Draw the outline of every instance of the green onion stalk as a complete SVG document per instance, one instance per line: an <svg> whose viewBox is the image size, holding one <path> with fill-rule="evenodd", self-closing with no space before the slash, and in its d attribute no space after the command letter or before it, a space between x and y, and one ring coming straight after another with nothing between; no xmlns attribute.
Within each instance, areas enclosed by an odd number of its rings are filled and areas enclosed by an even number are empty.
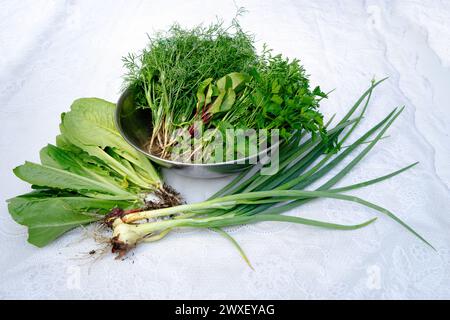
<svg viewBox="0 0 450 320"><path fill-rule="evenodd" d="M342 187L334 186L355 167L384 136L387 130L402 112L404 108L396 108L388 114L379 122L345 148L339 148L352 134L364 116L373 91L384 79L377 82L373 81L371 85L350 109L344 117L332 128L327 128L327 137L319 136L308 138L301 134L294 135L280 145L279 171L272 175L263 175L258 167L250 168L236 176L231 182L205 201L191 204L186 204L163 209L124 211L106 217L108 223L113 229L112 243L113 251L120 257L139 243L159 240L175 228L210 228L230 240L248 264L248 259L236 241L221 228L230 226L267 221L287 222L338 230L352 230L364 227L374 222L376 218L351 225L346 225L294 216L280 214L315 199L327 198L356 203L388 216L428 245L432 247L430 243L393 213L385 208L358 197L346 194L349 191L369 186L395 176L411 168L418 163L413 163L403 168L377 178ZM333 173L333 170L361 146L364 146L343 169ZM307 188L323 177L325 181L320 186L312 190Z"/></svg>

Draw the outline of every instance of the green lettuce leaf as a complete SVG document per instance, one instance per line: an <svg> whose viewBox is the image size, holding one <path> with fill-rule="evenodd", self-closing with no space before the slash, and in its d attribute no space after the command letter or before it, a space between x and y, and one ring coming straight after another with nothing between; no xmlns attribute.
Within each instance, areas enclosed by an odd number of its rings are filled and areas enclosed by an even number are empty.
<svg viewBox="0 0 450 320"><path fill-rule="evenodd" d="M96 98L83 98L75 101L71 107L71 111L62 116L62 122L60 126L64 141L76 146L89 154L101 160L119 174L125 177L142 188L147 189L154 189L160 187L162 182L157 172L148 159L136 150L125 141L115 127L114 118L115 104ZM132 167L124 165L122 162L117 160L106 151L107 148L113 149L115 153L135 166L141 169L138 174Z"/></svg>
<svg viewBox="0 0 450 320"><path fill-rule="evenodd" d="M107 169L107 167L103 166L93 158L84 153L75 154L52 145L49 145L40 150L41 164L64 170L92 179L109 186L112 190L116 190L115 194L120 195L132 195L124 190L127 186L121 178Z"/></svg>
<svg viewBox="0 0 450 320"><path fill-rule="evenodd" d="M82 176L64 169L57 168L45 165L38 164L30 162L24 162L26 164L16 167L13 171L17 177L33 185L52 188L74 190L81 194L101 199L134 200L138 199L138 196L112 185L104 183L88 177Z"/></svg>
<svg viewBox="0 0 450 320"><path fill-rule="evenodd" d="M28 227L28 242L39 247L43 247L64 233L76 227L100 220L104 214L108 213L112 208L117 207L124 209L132 208L135 202L129 201L118 201L95 199L67 194L63 196L51 196L51 191L39 191L23 195L7 200L9 212L14 220L18 223Z"/></svg>

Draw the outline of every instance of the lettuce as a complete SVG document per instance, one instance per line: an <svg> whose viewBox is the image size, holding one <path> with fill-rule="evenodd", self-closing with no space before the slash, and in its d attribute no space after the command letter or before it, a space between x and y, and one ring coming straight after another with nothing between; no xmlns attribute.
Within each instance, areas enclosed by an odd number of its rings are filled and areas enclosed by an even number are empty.
<svg viewBox="0 0 450 320"><path fill-rule="evenodd" d="M143 188L156 189L162 187L162 181L157 172L148 159L136 150L125 141L117 130L114 123L114 115L115 105L102 99L94 98L83 98L75 101L72 105L69 113L63 114L62 118L62 122L60 127L64 140L86 152L91 156L100 159L109 166L112 170L125 177L133 183ZM118 155L119 159L113 156ZM122 160L126 161L125 165Z"/></svg>
<svg viewBox="0 0 450 320"><path fill-rule="evenodd" d="M124 208L132 207L134 203L130 201L117 201L97 199L67 194L58 196L56 195L52 196L45 192L38 191L16 197L12 199L8 200L8 208L12 217L17 223L28 226L28 241L34 245L41 247L46 245L64 233L79 226L100 220L111 208L118 206Z"/></svg>
<svg viewBox="0 0 450 320"><path fill-rule="evenodd" d="M148 159L133 148L121 137L114 124L115 105L102 99L93 98L77 99L72 105L70 111L61 115L60 134L56 139L56 146L50 144L40 150L40 163L26 162L12 170L17 177L31 184L36 191L7 200L9 212L15 221L28 227L29 242L39 247L46 245L64 233L78 226L101 220L103 216L114 208L127 209L144 207L146 195L150 193L163 194L164 188L160 176Z"/></svg>

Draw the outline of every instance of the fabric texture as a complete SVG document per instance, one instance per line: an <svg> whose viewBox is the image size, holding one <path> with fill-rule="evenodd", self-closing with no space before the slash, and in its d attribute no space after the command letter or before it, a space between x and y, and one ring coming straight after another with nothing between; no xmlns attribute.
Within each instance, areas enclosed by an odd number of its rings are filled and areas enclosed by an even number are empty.
<svg viewBox="0 0 450 320"><path fill-rule="evenodd" d="M255 269L250 269L227 240L212 231L178 230L160 242L140 246L124 261L116 261L111 254L101 255L102 245L91 239L92 228L74 230L45 248L39 249L27 243L26 229L13 221L7 211L5 200L29 190L29 186L12 175L12 168L27 160L37 161L40 148L53 141L58 132L59 114L67 110L74 98L95 96L115 102L120 94L123 72L121 57L146 46L148 33L167 28L174 20L185 26L211 21L220 16L228 23L237 11L234 1L71 1L0 1L0 152L2 156L0 175L0 298L119 299L130 298L163 299L181 298L242 299L321 299L450 298L450 147L448 130L450 123L450 4L446 1L269 1L236 1L250 11L241 18L243 28L253 33L261 48L264 41L277 52L300 58L310 76L312 85L320 85L324 92L337 88L321 106L328 118L333 114L342 115L368 86L373 78L390 77L375 92L366 116L357 132L362 133L395 107L405 105L406 109L389 131L388 138L380 142L340 185L345 185L379 176L420 160L419 165L397 177L352 193L389 209L405 220L435 246L435 252L391 220L367 208L339 201L325 200L314 201L289 213L343 223L354 223L379 215L376 223L358 231L333 231L275 222L235 227L228 230L243 247ZM230 178L210 180L189 179L165 170L165 178L191 202L202 200L226 183ZM98 252L94 255L88 254L93 248Z"/></svg>

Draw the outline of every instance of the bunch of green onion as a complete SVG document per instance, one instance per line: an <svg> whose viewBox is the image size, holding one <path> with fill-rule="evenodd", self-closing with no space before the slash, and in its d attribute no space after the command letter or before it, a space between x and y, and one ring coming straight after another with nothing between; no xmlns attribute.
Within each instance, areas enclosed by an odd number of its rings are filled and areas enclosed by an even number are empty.
<svg viewBox="0 0 450 320"><path fill-rule="evenodd" d="M253 168L243 172L227 185L207 200L202 202L161 209L137 211L107 217L113 230L112 249L121 256L139 243L159 240L175 228L210 228L225 236L237 247L244 259L249 262L243 251L234 239L221 228L231 226L266 221L288 222L331 229L350 230L361 228L373 223L376 218L353 225L346 225L280 214L318 198L329 198L353 202L370 208L391 218L427 244L431 246L425 239L389 210L358 197L346 194L346 192L368 186L390 178L413 167L416 162L398 170L377 178L342 187L334 186L355 167L384 136L387 130L401 113L404 108L396 108L347 147L332 151L327 151L332 143L341 146L352 134L364 116L374 88L386 79L373 83L347 113L333 128L327 129L327 138L320 137L310 138L302 134L295 135L280 146L279 171L273 175L262 175L260 171ZM365 146L344 168L335 173L331 172L361 146ZM307 190L310 186L321 178L325 178L325 182L314 190ZM329 127L334 117L326 124Z"/></svg>

